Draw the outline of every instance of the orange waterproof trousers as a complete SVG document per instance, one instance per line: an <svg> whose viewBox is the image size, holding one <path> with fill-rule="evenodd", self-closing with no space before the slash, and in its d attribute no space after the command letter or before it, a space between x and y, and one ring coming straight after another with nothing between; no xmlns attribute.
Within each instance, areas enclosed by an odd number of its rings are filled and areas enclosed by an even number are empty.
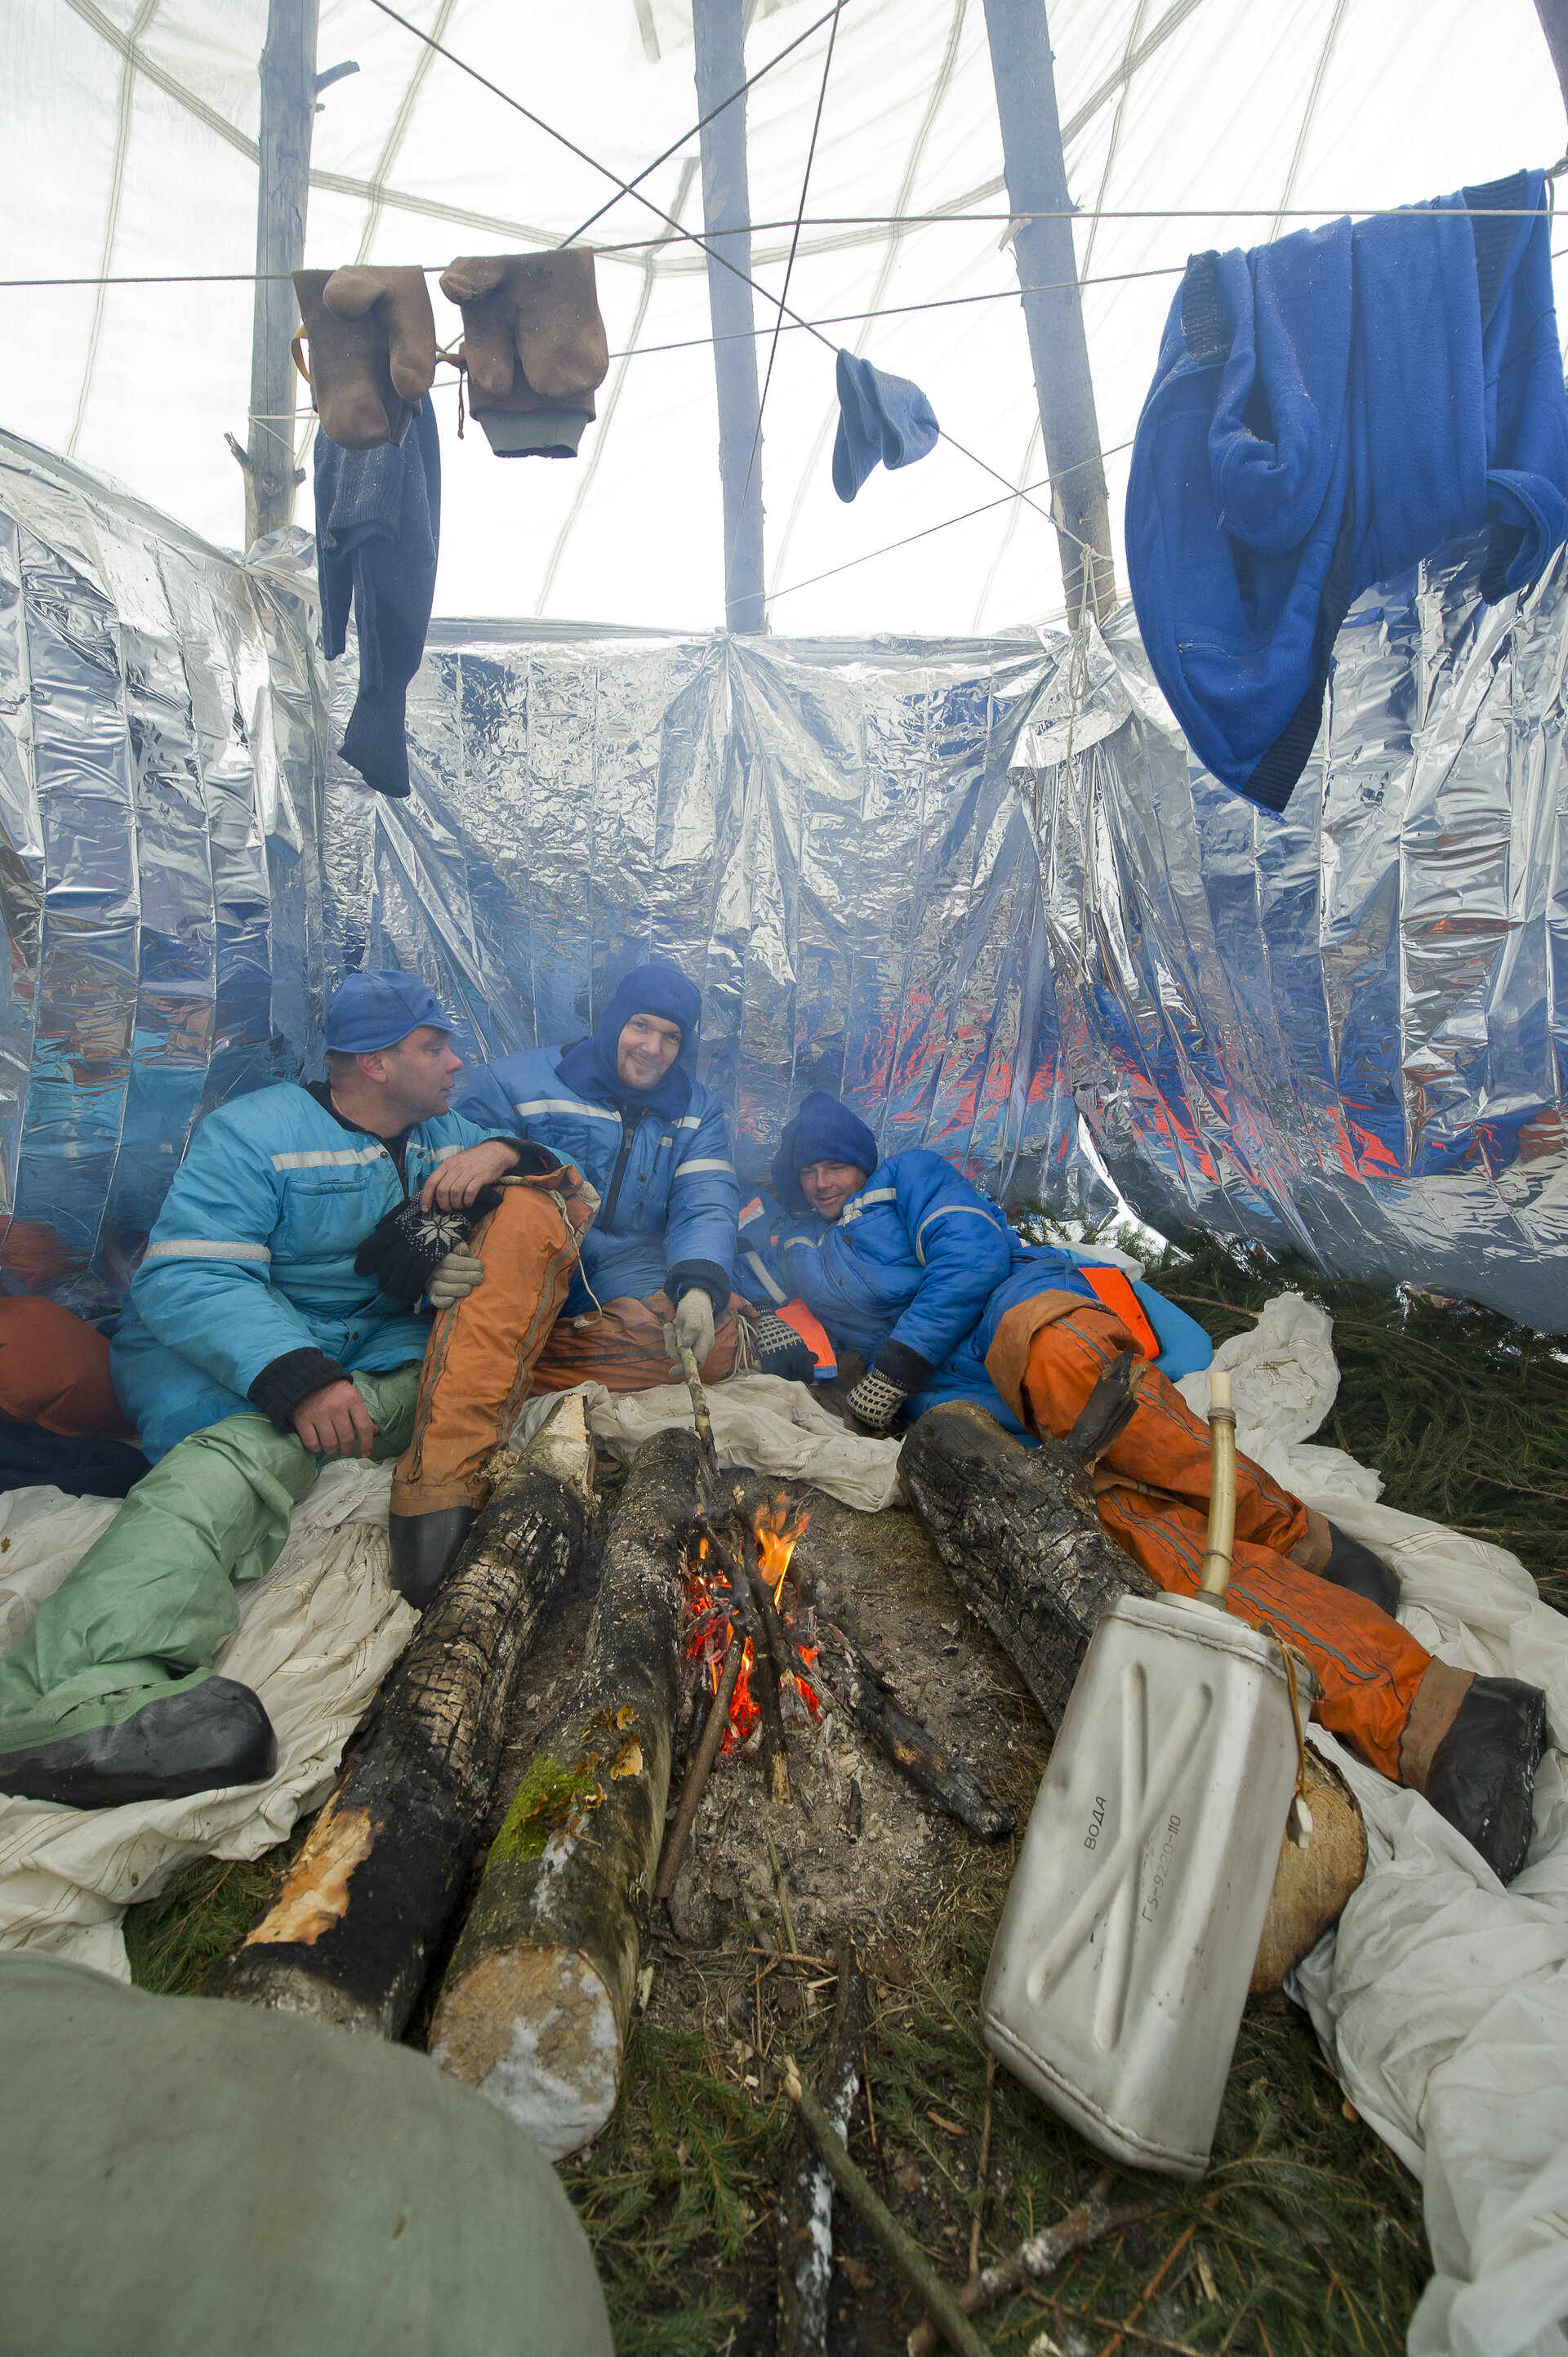
<svg viewBox="0 0 1568 2357"><path fill-rule="evenodd" d="M532 1372L535 1395L567 1389L585 1382L597 1382L612 1392L641 1391L673 1381L671 1354L664 1341L664 1327L674 1318L674 1307L663 1293L648 1297L620 1297L605 1303L597 1315L559 1321L549 1336ZM734 1371L739 1351L738 1297L732 1296L729 1308L715 1320L714 1346L698 1372L705 1383L720 1381Z"/></svg>
<svg viewBox="0 0 1568 2357"><path fill-rule="evenodd" d="M506 1180L499 1207L478 1222L468 1241L485 1267L484 1282L435 1318L425 1348L411 1443L396 1465L392 1498L392 1513L412 1517L448 1508L483 1505L489 1492L483 1470L492 1450L504 1440L533 1388L533 1372L566 1297L578 1259L578 1238L595 1206L574 1167L564 1165L554 1174Z"/></svg>
<svg viewBox="0 0 1568 2357"><path fill-rule="evenodd" d="M1399 1782L1401 1740L1431 1656L1399 1623L1369 1601L1326 1581L1288 1558L1307 1541L1307 1509L1256 1463L1239 1453L1235 1539L1228 1609L1253 1625L1268 1624L1311 1664L1321 1688L1314 1715L1370 1765ZM1165 1592L1195 1593L1207 1539L1210 1456L1209 1431L1157 1369L1144 1367L1135 1413L1096 1468L1099 1512L1106 1530ZM986 1362L992 1380L1027 1430L1058 1438L1069 1431L1097 1382L1135 1338L1112 1311L1088 1303L1040 1324L1036 1302L1025 1302L1004 1317Z"/></svg>

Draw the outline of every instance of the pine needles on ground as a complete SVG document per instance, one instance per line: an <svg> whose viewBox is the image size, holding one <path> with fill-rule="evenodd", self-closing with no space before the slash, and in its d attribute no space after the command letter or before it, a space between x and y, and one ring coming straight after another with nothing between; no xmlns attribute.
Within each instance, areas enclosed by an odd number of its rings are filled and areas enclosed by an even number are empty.
<svg viewBox="0 0 1568 2357"><path fill-rule="evenodd" d="M294 1837L252 1862L200 1857L181 1867L159 1896L129 1908L124 1917L124 1931L134 1984L159 1995L198 1996L209 1966L242 1941L272 1900L305 1836L302 1826Z"/></svg>
<svg viewBox="0 0 1568 2357"><path fill-rule="evenodd" d="M1316 1439L1340 1447L1384 1477L1381 1502L1507 1548L1520 1557L1550 1603L1568 1609L1568 1357L1560 1340L1534 1333L1492 1311L1421 1293L1329 1282L1311 1267L1211 1243L1185 1259L1173 1254L1148 1274L1150 1283L1197 1318L1219 1342L1248 1329L1268 1301L1283 1289L1295 1289L1325 1306L1334 1322L1333 1344L1340 1371L1339 1394Z"/></svg>

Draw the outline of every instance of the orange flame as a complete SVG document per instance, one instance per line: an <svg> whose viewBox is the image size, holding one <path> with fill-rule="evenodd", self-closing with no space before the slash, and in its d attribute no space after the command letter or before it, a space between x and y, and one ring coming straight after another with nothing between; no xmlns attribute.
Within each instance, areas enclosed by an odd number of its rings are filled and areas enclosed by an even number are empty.
<svg viewBox="0 0 1568 2357"><path fill-rule="evenodd" d="M776 1608L796 1544L809 1524L811 1517L806 1508L800 1508L793 1521L789 1520L789 1504L786 1493L779 1492L770 1508L762 1508L756 1516L754 1526L760 1571L772 1588Z"/></svg>

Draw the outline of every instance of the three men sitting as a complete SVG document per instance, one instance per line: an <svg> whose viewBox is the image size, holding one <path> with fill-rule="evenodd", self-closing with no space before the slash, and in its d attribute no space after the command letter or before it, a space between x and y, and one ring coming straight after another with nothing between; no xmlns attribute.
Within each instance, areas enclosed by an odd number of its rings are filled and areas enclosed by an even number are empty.
<svg viewBox="0 0 1568 2357"><path fill-rule="evenodd" d="M214 1652L238 1621L231 1584L269 1569L325 1457L397 1457L390 1512L393 1581L415 1603L432 1598L485 1496L484 1468L528 1396L593 1378L627 1390L668 1379L671 1325L713 1382L736 1364L742 1300L733 1294L738 1193L722 1105L687 1069L701 999L675 967L652 961L626 978L588 1040L501 1059L455 1091L449 1020L424 985L403 974L349 976L328 1010L327 1080L265 1090L220 1109L198 1129L157 1222L112 1349L114 1385L154 1467L0 1665L0 1791L97 1807L260 1780L274 1765L274 1735L257 1696L210 1670ZM879 1157L870 1130L835 1099L813 1091L785 1131L771 1171L780 1211L740 1215L741 1264L760 1362L811 1372L798 1328L859 1362L846 1402L853 1420L872 1432L953 1397L972 1397L1024 1435L1065 1434L1120 1351L1149 1360L1133 1415L1096 1469L1100 1516L1118 1541L1167 1592L1195 1589L1207 1532L1209 1436L1169 1379L1208 1358L1208 1338L1169 1301L1088 1254L1021 1243L998 1207L929 1149ZM1230 1609L1286 1632L1318 1674L1317 1716L1375 1768L1425 1794L1507 1878L1522 1864L1545 1698L1520 1682L1460 1673L1435 1660L1392 1618L1398 1587L1380 1562L1241 1458Z"/></svg>

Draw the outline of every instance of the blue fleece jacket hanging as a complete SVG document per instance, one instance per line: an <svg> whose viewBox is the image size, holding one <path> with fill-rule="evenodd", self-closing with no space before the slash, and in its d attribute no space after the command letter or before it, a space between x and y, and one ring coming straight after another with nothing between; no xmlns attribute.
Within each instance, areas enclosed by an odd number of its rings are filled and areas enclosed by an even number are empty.
<svg viewBox="0 0 1568 2357"><path fill-rule="evenodd" d="M318 574L323 605L323 644L329 661L344 651L350 602L356 621L360 665L358 695L341 748L342 757L377 791L398 799L410 792L405 729L406 688L421 662L434 596L439 540L440 453L434 405L427 394L403 441L361 450L345 450L318 432L314 450Z"/></svg>
<svg viewBox="0 0 1568 2357"><path fill-rule="evenodd" d="M872 1132L847 1106L826 1092L811 1091L805 1097L797 1114L785 1127L770 1169L773 1196L793 1219L813 1216L800 1183L800 1172L817 1161L836 1161L857 1167L869 1175L881 1159Z"/></svg>
<svg viewBox="0 0 1568 2357"><path fill-rule="evenodd" d="M591 1099L651 1111L677 1120L687 1113L693 1094L693 1078L687 1063L701 1017L701 993L671 962L653 959L631 971L618 985L595 1033L564 1051L556 1069L570 1087ZM618 1043L626 1024L639 1013L678 1024L683 1033L681 1052L651 1091L637 1091L619 1076L617 1064Z"/></svg>
<svg viewBox="0 0 1568 2357"><path fill-rule="evenodd" d="M832 464L833 486L842 501L851 502L879 461L890 470L914 463L929 453L940 437L940 425L927 395L912 382L879 370L869 362L841 349L837 356L836 381L841 412Z"/></svg>
<svg viewBox="0 0 1568 2357"><path fill-rule="evenodd" d="M1535 580L1568 533L1568 414L1553 304L1544 174L1534 170L1353 225L1346 219L1251 251L1193 256L1166 323L1155 378L1138 425L1126 505L1125 535L1132 594L1150 664L1195 755L1221 781L1272 813L1283 810L1317 737L1335 637L1352 600L1462 536L1490 527L1480 592L1490 602Z"/></svg>

